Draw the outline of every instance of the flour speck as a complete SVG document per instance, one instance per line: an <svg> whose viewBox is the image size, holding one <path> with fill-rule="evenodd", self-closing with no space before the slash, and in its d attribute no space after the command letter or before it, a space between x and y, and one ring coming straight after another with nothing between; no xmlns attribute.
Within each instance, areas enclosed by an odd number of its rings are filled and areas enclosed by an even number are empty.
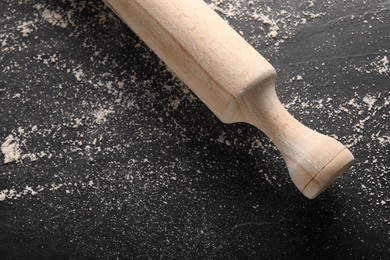
<svg viewBox="0 0 390 260"><path fill-rule="evenodd" d="M1 146L1 150L4 156L4 163L10 163L16 161L18 161L21 157L21 149L20 151L18 140L15 139L13 135L9 135L5 140Z"/></svg>

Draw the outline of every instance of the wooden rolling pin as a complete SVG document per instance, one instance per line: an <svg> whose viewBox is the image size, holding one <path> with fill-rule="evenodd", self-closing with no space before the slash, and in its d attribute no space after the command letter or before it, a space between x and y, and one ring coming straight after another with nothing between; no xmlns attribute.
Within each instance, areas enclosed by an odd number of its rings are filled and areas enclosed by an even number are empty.
<svg viewBox="0 0 390 260"><path fill-rule="evenodd" d="M276 72L273 66L269 63L202 0L104 0L108 5L178 76L183 82L187 84L221 121L226 123L241 122L247 122L259 128L273 141L281 153L287 165L291 178L300 191L308 198L314 198L320 193L350 166L354 157L346 147L334 139L316 132L304 126L291 116L279 101L275 91Z"/></svg>

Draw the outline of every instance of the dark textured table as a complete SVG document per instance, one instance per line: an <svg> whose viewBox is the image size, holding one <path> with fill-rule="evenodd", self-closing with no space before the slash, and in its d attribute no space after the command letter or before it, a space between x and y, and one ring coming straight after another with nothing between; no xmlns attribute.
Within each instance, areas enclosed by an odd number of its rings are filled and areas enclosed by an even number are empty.
<svg viewBox="0 0 390 260"><path fill-rule="evenodd" d="M278 94L285 105L294 116L312 128L335 137L347 145L354 153L357 161L350 170L315 200L305 199L292 184L283 161L272 143L255 128L245 124L223 125L149 50L114 14L99 1L15 1L7 0L0 3L0 259L263 259L267 258L322 259L390 259L389 111L390 69L390 2L384 0L358 1L250 1L216 0L207 2L278 69Z"/></svg>

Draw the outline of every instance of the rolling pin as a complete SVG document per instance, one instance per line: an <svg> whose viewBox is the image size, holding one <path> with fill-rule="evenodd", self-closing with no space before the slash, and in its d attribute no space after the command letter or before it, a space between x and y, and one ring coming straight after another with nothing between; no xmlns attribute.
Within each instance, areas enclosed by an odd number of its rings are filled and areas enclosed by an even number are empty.
<svg viewBox="0 0 390 260"><path fill-rule="evenodd" d="M315 198L350 166L354 158L350 151L342 144L334 139L311 130L293 118L280 102L275 92L276 72L273 66L263 57L202 0L105 0L106 3L165 63L208 107L224 123L245 122L254 125L262 131L274 142L284 159L293 182L304 195L309 198Z"/></svg>

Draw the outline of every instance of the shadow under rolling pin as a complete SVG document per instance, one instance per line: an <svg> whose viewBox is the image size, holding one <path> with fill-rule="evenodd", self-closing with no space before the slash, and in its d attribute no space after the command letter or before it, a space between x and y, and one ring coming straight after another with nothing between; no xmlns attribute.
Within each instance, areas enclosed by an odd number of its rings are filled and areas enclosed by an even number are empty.
<svg viewBox="0 0 390 260"><path fill-rule="evenodd" d="M290 176L297 187L307 198L315 198L350 166L354 159L350 151L338 141L330 137L318 133L304 126L291 116L278 99L275 89L276 72L272 65L266 60L205 3L201 0L172 0L168 1L154 0L104 0L108 5L179 77L211 110L224 123L246 122L255 126L265 133L275 144L281 153L286 163Z"/></svg>

